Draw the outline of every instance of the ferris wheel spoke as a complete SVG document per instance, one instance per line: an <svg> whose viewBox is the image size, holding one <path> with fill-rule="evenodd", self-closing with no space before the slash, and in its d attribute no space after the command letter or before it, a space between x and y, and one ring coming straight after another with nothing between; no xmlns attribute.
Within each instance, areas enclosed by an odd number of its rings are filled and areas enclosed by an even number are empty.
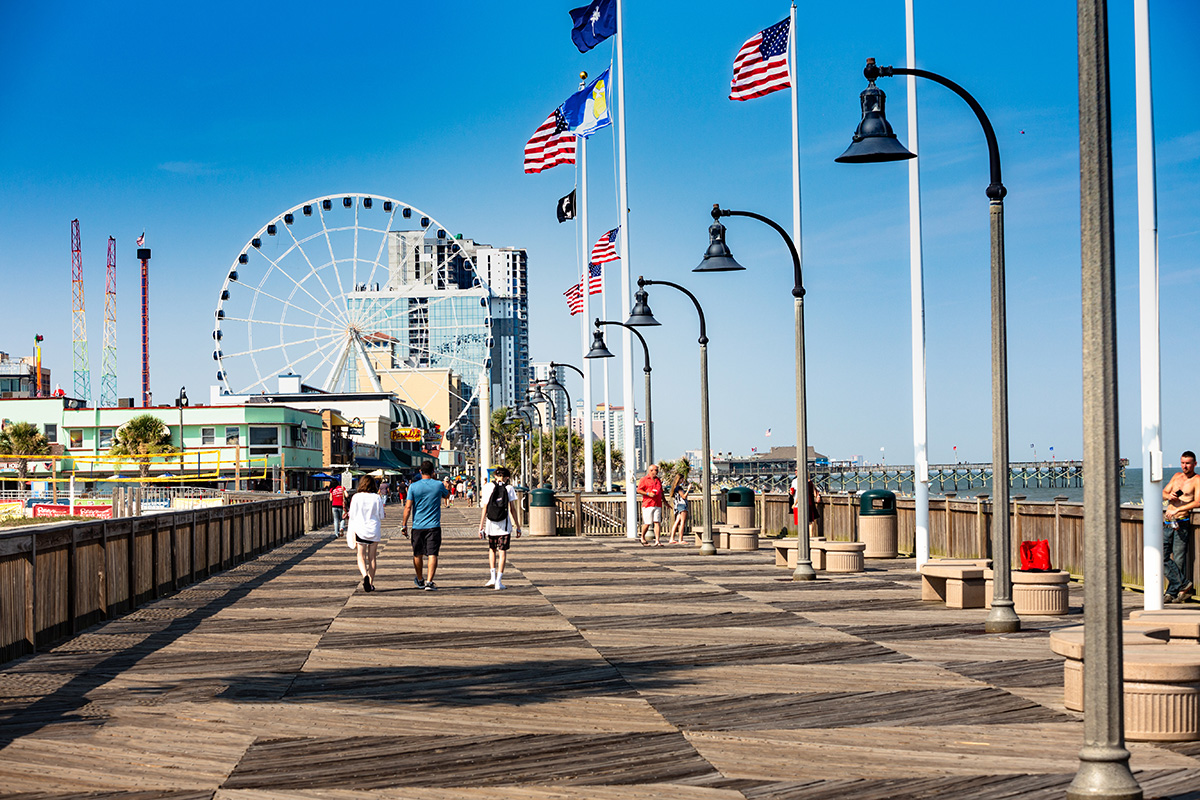
<svg viewBox="0 0 1200 800"><path fill-rule="evenodd" d="M306 314L318 320L322 319L321 313L312 311L312 310L296 304L292 303L288 300L261 289L261 285L252 290L255 296L251 303L250 312L252 317L257 307L259 296L264 297L279 303L287 307L292 308L301 313ZM326 320L336 325L337 320ZM255 318L255 322L261 321Z"/></svg>
<svg viewBox="0 0 1200 800"><path fill-rule="evenodd" d="M259 347L252 347L242 351L227 354L222 357L229 359L248 356L252 357L256 355L282 349L291 346L297 346L302 344L318 342L330 338L330 336L323 335L286 343L272 344Z"/></svg>
<svg viewBox="0 0 1200 800"><path fill-rule="evenodd" d="M290 374L294 368L309 359L319 355L326 349L330 349L335 348L338 343L337 338L331 338L330 341L305 353L299 357L291 360L279 369Z"/></svg>
<svg viewBox="0 0 1200 800"><path fill-rule="evenodd" d="M331 325L320 326L297 323L291 323L282 321L251 319L252 318L232 317L227 316L223 318L223 322L240 322L250 324L259 324L293 328L299 328L307 330L327 330L333 332L341 329Z"/></svg>
<svg viewBox="0 0 1200 800"><path fill-rule="evenodd" d="M381 261L384 256L388 243L389 233L395 218L399 205L396 203L390 213L386 224L380 233L382 234L379 248L376 253L371 272L368 281L373 278L377 269L382 266ZM389 269L389 280L391 278Z"/></svg>
<svg viewBox="0 0 1200 800"><path fill-rule="evenodd" d="M326 295L329 301L323 302L314 297L314 299L322 308L329 307L329 303L336 302L333 294L325 283L320 271L313 263L302 243L297 237L290 226L285 225L289 235L293 240L295 247L308 265L311 274L316 280ZM335 324L346 322L343 308L337 308L339 319L335 320Z"/></svg>
<svg viewBox="0 0 1200 800"><path fill-rule="evenodd" d="M330 263L337 278L339 294L343 299L347 293L341 279L341 273L337 268L338 260L336 256L331 238L322 207L318 203L317 208L322 228L322 233L329 251L330 259Z"/></svg>
<svg viewBox="0 0 1200 800"><path fill-rule="evenodd" d="M352 257L353 273L355 286L358 286L358 260L359 238L359 213L360 205L356 202L354 206L354 217L353 240Z"/></svg>
<svg viewBox="0 0 1200 800"><path fill-rule="evenodd" d="M260 252L261 256L265 259L272 265L272 269L276 270L295 285L295 288L302 291L316 303L319 308L324 307L324 303L310 292L302 283L298 281L276 260ZM270 269L263 278L264 283L270 274Z"/></svg>

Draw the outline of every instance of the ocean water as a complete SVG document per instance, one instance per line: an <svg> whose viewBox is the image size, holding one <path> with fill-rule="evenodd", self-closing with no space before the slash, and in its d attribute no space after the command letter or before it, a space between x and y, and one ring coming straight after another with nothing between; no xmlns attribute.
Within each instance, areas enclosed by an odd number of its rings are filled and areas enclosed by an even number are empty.
<svg viewBox="0 0 1200 800"><path fill-rule="evenodd" d="M1028 501L1051 501L1056 496L1065 496L1070 502L1083 502L1083 487L1074 485L1051 487L1044 484L1039 488L1032 480L1025 485L1018 478L1010 488L1010 496L1024 495ZM1143 501L1143 473L1141 468L1126 468L1124 484L1120 486L1120 499L1122 504L1134 504L1141 505ZM968 490L964 481L959 482L958 497L973 497L978 494L991 494L991 483L989 479L981 487L977 482ZM1180 470L1176 468L1164 468L1164 483ZM936 483L931 488L931 497L942 497L944 493L938 490ZM902 494L911 494L911 487L906 485ZM948 483L944 492L954 491Z"/></svg>

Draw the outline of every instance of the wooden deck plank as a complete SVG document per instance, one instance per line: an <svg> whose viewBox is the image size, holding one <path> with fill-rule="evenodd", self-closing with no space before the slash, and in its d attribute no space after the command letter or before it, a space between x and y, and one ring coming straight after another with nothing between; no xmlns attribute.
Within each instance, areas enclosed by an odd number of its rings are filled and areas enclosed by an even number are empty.
<svg viewBox="0 0 1200 800"><path fill-rule="evenodd" d="M623 539L525 538L514 542L504 593L483 588L487 547L473 536L477 510L448 509L437 593L414 588L407 544L391 526L380 552L379 592L362 592L352 554L339 539L316 533L115 620L99 624L53 650L0 668L0 800L148 799L197 800L428 798L764 800L827 798L1059 797L1072 778L1082 740L1080 716L1061 708L1061 662L1048 648L1048 631L1080 621L1078 616L1033 619L1015 636L983 633L984 611L922 603L910 561L875 563L867 573L796 583L774 565L771 549L701 559L691 547L644 548ZM1193 796L1200 784L1200 743L1129 746L1148 796Z"/></svg>

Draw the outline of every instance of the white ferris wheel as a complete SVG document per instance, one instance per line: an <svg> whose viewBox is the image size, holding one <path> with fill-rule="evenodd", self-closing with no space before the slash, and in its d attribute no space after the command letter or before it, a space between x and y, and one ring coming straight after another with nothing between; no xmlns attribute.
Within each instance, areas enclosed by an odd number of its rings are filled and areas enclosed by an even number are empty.
<svg viewBox="0 0 1200 800"><path fill-rule="evenodd" d="M450 393L451 429L467 415L481 381L486 380L490 347L490 290L476 273L472 249L429 215L406 203L376 195L349 193L315 198L290 208L265 224L242 248L225 276L216 308L213 335L217 382L230 394L252 394L273 390L279 375L299 375L304 383L330 392L394 390L408 405L424 411L438 393L430 390L433 383Z"/></svg>

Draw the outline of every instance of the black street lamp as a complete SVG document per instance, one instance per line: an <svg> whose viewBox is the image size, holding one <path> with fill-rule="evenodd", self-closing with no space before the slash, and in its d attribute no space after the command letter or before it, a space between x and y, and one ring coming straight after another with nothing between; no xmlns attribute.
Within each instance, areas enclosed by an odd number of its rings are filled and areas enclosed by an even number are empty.
<svg viewBox="0 0 1200 800"><path fill-rule="evenodd" d="M536 404L530 402L530 394L532 393L527 392L525 403L520 409L526 413L531 410L537 415L538 423L538 450L537 487L540 488L543 482L543 458L542 451L543 429L542 416L540 410Z"/></svg>
<svg viewBox="0 0 1200 800"><path fill-rule="evenodd" d="M648 303L648 294L643 287L651 285L664 285L675 289L686 295L695 306L699 319L700 334L698 340L700 347L701 451L703 504L702 509L702 543L698 553L702 555L715 555L716 551L712 536L712 503L707 349L708 340L703 310L695 296L681 285L666 281L649 280L639 276L634 308L623 326L657 326L661 324L654 317ZM600 338L600 332L596 329L595 338Z"/></svg>
<svg viewBox="0 0 1200 800"><path fill-rule="evenodd" d="M651 401L651 374L652 370L648 346L642 334L632 325L616 321L605 321L597 318L594 322L595 329L594 334L593 351L587 354L585 358L607 358L614 357L605 346L600 327L608 325L623 327L631 331L638 339L644 349L644 369L647 454L647 464L655 464L653 437L653 421ZM596 341L602 350L596 350Z"/></svg>
<svg viewBox="0 0 1200 800"><path fill-rule="evenodd" d="M722 217L741 216L759 220L778 232L787 244L794 266L794 285L792 291L794 301L795 365L796 397L795 405L797 438L797 454L795 507L797 511L797 563L792 580L814 580L817 576L812 566L808 529L809 525L807 452L808 448L806 416L806 384L804 306L805 289L803 285L801 259L794 242L786 231L771 219L753 212L722 209L715 203L711 212L713 222L709 229L710 244L701 263L693 272L719 272L745 269L734 258L725 241L725 227L718 221Z"/></svg>
<svg viewBox="0 0 1200 800"><path fill-rule="evenodd" d="M924 70L889 66L877 67L874 58L868 60L863 72L870 85L860 95L863 116L851 144L836 161L843 163L875 163L908 159L915 156L899 143L885 117L885 93L874 85L879 76L910 75L929 79L948 88L962 98L975 114L983 129L989 151L990 183L986 191L990 206L991 262L992 372L993 510L991 530L994 577L994 594L991 610L985 622L985 631L995 633L1008 633L1020 630L1020 620L1014 610L1012 596L1010 536L1008 403L1003 199L1007 193L1001 179L1001 167L998 146L992 125L978 102L960 86L940 75Z"/></svg>
<svg viewBox="0 0 1200 800"><path fill-rule="evenodd" d="M567 417L567 490L572 491L573 469L572 430L572 407L569 394L565 386L557 380L554 371L556 367L565 367L575 371L583 378L583 374L580 369L570 364L550 361L551 377L545 388L561 391L566 399Z"/></svg>
<svg viewBox="0 0 1200 800"><path fill-rule="evenodd" d="M550 484L552 489L557 489L557 471L556 428L557 410L555 405L549 396L542 390L544 384L540 383L535 383L531 390L536 389L535 396L539 397L546 402L549 408L549 425L551 430L552 440L551 445L552 467L550 478Z"/></svg>

